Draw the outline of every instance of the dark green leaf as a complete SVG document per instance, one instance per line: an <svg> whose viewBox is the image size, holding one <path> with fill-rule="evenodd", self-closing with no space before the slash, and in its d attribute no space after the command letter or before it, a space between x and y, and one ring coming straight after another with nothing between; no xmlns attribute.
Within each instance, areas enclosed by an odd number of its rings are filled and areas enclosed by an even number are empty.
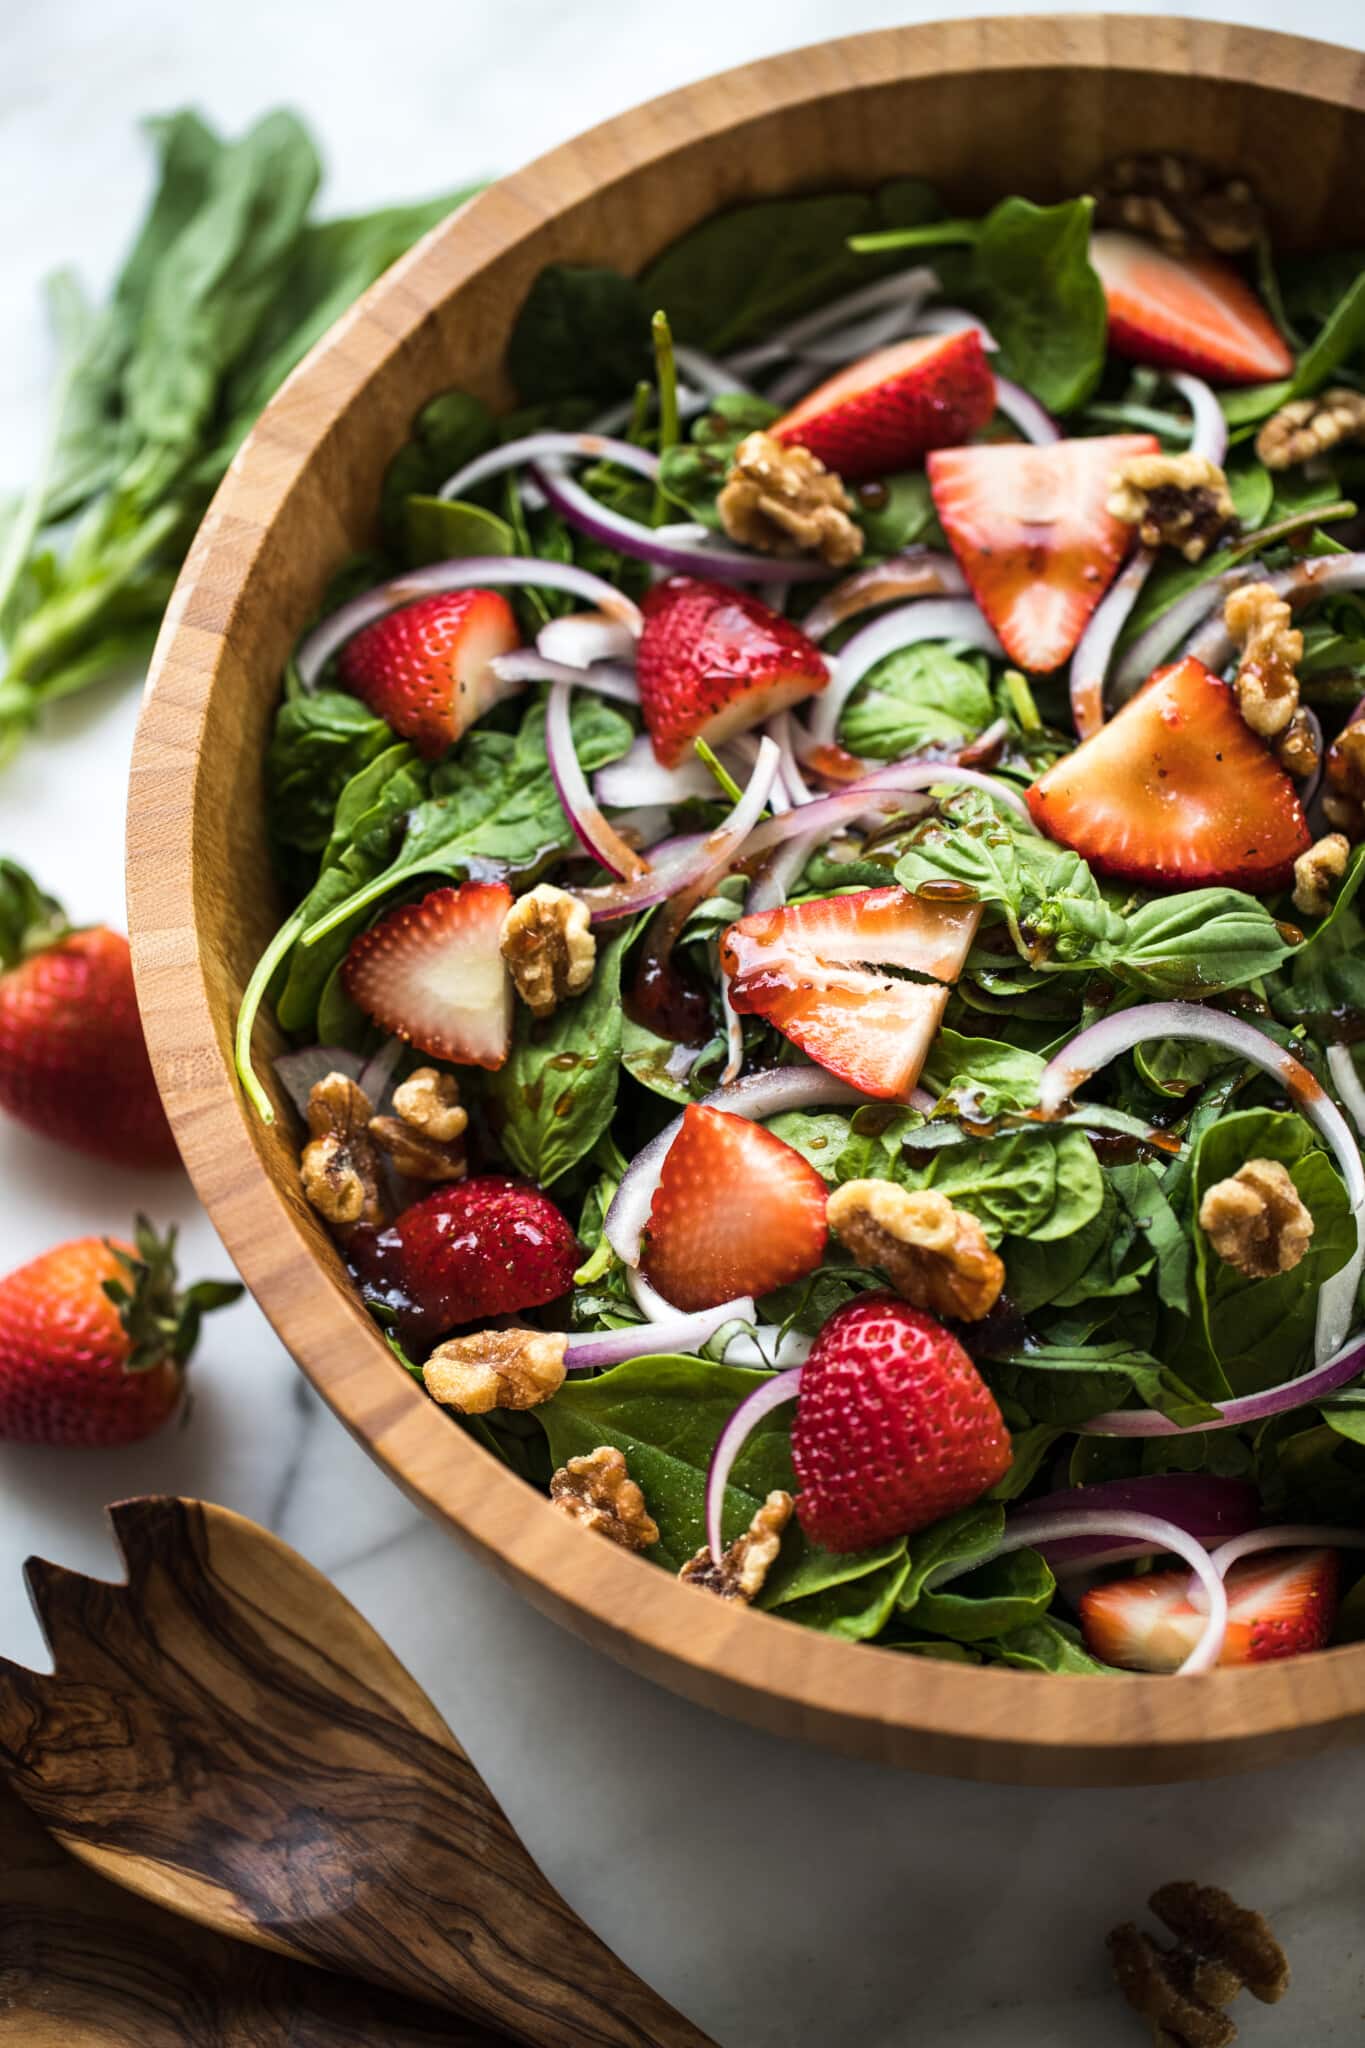
<svg viewBox="0 0 1365 2048"><path fill-rule="evenodd" d="M1065 413L1084 403L1093 390L1104 364L1107 316L1104 290L1088 259L1092 201L1084 198L1042 208L1018 197L1003 200L984 221L974 247L973 286L1000 350L997 361L1002 372L1019 381L1052 412Z"/></svg>
<svg viewBox="0 0 1365 2048"><path fill-rule="evenodd" d="M957 655L941 644L927 642L902 649L879 662L851 695L840 720L839 739L852 753L897 761L924 745L936 742L959 746L978 735L991 721L994 705L985 661Z"/></svg>
<svg viewBox="0 0 1365 2048"><path fill-rule="evenodd" d="M604 267L551 264L539 273L517 317L507 348L507 367L523 404L538 404L583 395L608 398L630 390L649 362L650 314L656 304L667 303L657 292Z"/></svg>

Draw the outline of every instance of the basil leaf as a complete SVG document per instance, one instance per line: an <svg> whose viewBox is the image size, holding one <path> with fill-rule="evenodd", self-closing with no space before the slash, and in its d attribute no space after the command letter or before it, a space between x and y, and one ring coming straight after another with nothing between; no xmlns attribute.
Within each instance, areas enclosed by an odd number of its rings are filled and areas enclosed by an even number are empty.
<svg viewBox="0 0 1365 2048"><path fill-rule="evenodd" d="M1108 968L1125 982L1155 996L1193 998L1260 979L1279 969L1295 950L1263 903L1251 896L1230 888L1207 888L1156 899L1131 913L1121 942L1096 948L1095 965Z"/></svg>
<svg viewBox="0 0 1365 2048"><path fill-rule="evenodd" d="M878 662L850 697L840 720L839 739L852 753L897 761L924 745L938 742L959 746L978 734L992 721L993 703L987 664L979 658L968 659L932 642L901 649Z"/></svg>

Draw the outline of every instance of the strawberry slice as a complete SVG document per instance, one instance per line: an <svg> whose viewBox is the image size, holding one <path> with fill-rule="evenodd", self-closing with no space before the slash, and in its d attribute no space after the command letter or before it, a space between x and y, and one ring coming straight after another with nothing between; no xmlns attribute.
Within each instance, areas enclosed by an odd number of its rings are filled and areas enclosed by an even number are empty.
<svg viewBox="0 0 1365 2048"><path fill-rule="evenodd" d="M1044 773L1026 794L1030 813L1042 832L1083 855L1101 875L1157 886L1220 884L1267 893L1288 884L1295 859L1312 843L1295 784L1243 720L1230 687L1192 656L1159 670L1115 718Z"/></svg>
<svg viewBox="0 0 1365 2048"><path fill-rule="evenodd" d="M394 909L352 943L341 972L345 993L382 1027L426 1053L456 1063L499 1069L508 1054L512 1019L512 986L500 951L501 926L514 898L505 884L468 882L432 891L418 903Z"/></svg>
<svg viewBox="0 0 1365 2048"><path fill-rule="evenodd" d="M675 767L701 738L714 745L825 688L829 670L815 645L806 635L752 595L721 585L679 576L655 586L643 603L645 622L638 649L637 676L642 710L658 762Z"/></svg>
<svg viewBox="0 0 1365 2048"><path fill-rule="evenodd" d="M357 634L342 650L338 668L343 684L428 758L438 758L490 707L522 686L501 681L491 667L494 658L520 647L521 637L512 608L499 592L478 588L434 595L384 615Z"/></svg>
<svg viewBox="0 0 1365 2048"><path fill-rule="evenodd" d="M826 1191L822 1179L793 1148L760 1125L726 1112L691 1103L665 1159L642 1240L641 1266L646 1276L673 1306L691 1313L743 1295L758 1297L807 1275L821 1262L827 1238Z"/></svg>
<svg viewBox="0 0 1365 2048"><path fill-rule="evenodd" d="M1340 1556L1332 1548L1273 1552L1239 1560L1228 1570L1229 1624L1219 1663L1226 1666L1268 1661L1324 1647L1332 1630L1337 1604ZM1190 1571L1177 1569L1115 1580L1089 1589L1080 1602L1080 1621L1086 1645L1095 1656L1119 1668L1162 1673L1178 1669L1200 1638L1207 1616L1190 1601Z"/></svg>
<svg viewBox="0 0 1365 2048"><path fill-rule="evenodd" d="M855 480L904 469L918 462L927 450L963 442L987 423L995 407L995 382L977 329L915 338L881 349L843 370L805 397L769 430L778 440L803 446L844 478Z"/></svg>
<svg viewBox="0 0 1365 2048"><path fill-rule="evenodd" d="M726 970L749 978L792 953L810 954L825 966L872 963L893 966L948 983L958 980L980 922L981 908L976 902L929 899L895 885L804 902L754 914L729 927L724 939L734 963Z"/></svg>
<svg viewBox="0 0 1365 2048"><path fill-rule="evenodd" d="M1155 437L1139 433L1037 445L1009 444L936 451L926 458L931 490L941 524L976 599L1013 660L1026 669L1045 674L1069 658L1132 540L1132 530L1109 514L1106 504L1116 468L1129 457L1158 451Z"/></svg>
<svg viewBox="0 0 1365 2048"><path fill-rule="evenodd" d="M1286 377L1293 371L1293 357L1262 304L1235 270L1210 255L1175 257L1139 237L1119 232L1102 232L1091 237L1090 259L1105 289L1109 318L1109 343L1116 353L1129 359L1181 369L1217 383L1253 383Z"/></svg>

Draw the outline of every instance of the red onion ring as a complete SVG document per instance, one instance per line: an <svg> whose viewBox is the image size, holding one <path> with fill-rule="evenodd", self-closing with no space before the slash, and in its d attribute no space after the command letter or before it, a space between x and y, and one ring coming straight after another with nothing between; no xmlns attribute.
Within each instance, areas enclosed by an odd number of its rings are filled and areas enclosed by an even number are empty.
<svg viewBox="0 0 1365 2048"><path fill-rule="evenodd" d="M856 317L886 305L914 301L917 305L938 288L937 274L925 266L878 279L778 327L767 339L730 354L725 367L746 375L783 359L806 344L852 321Z"/></svg>
<svg viewBox="0 0 1365 2048"><path fill-rule="evenodd" d="M589 909L594 922L603 922L629 915L694 890L704 894L711 881L724 873L748 838L768 802L779 764L778 748L766 737L760 745L757 761L742 796L725 819L709 833L690 835L651 850L649 873L612 887L589 887L576 892Z"/></svg>
<svg viewBox="0 0 1365 2048"><path fill-rule="evenodd" d="M878 564L855 571L818 600L803 622L803 631L817 642L861 611L900 599L967 595L968 587L963 571L951 555L916 544Z"/></svg>
<svg viewBox="0 0 1365 2048"><path fill-rule="evenodd" d="M1296 609L1319 596L1365 588L1365 552L1313 557L1262 578L1278 596L1285 597ZM1218 672L1232 659L1236 646L1223 621L1220 611L1216 619L1210 618L1205 628L1192 639L1184 650ZM1258 545L1278 536L1274 529L1266 529L1256 535ZM1294 523L1302 527L1314 514L1299 515Z"/></svg>
<svg viewBox="0 0 1365 2048"><path fill-rule="evenodd" d="M494 475L542 460L609 460L654 482L658 477L659 457L635 444L598 433L545 430L507 442L467 462L440 486L438 497L448 500L460 498L464 492Z"/></svg>
<svg viewBox="0 0 1365 2048"><path fill-rule="evenodd" d="M1003 660L1005 649L974 602L968 599L923 600L904 605L857 631L835 659L829 683L816 701L807 727L811 740L817 746L835 741L840 715L853 690L879 661L905 647L932 640L960 641Z"/></svg>
<svg viewBox="0 0 1365 2048"><path fill-rule="evenodd" d="M537 634L536 653L568 669L590 669L612 662L633 663L637 633L628 623L604 616L600 611L559 616L547 622Z"/></svg>
<svg viewBox="0 0 1365 2048"><path fill-rule="evenodd" d="M1030 1500L1026 1513L1061 1517L1070 1513L1119 1511L1149 1514L1177 1525L1206 1546L1254 1528L1260 1516L1257 1488L1247 1481L1198 1473L1167 1473L1081 1485ZM1127 1541L1110 1533L1101 1537L1067 1537L1037 1546L1049 1565L1058 1572L1090 1570L1151 1554L1150 1543Z"/></svg>
<svg viewBox="0 0 1365 2048"><path fill-rule="evenodd" d="M801 557L784 558L741 550L711 541L686 543L665 538L666 529L654 529L609 508L571 479L554 468L533 466L531 473L547 499L565 519L596 541L670 572L740 581L789 583L826 579L830 572L823 562Z"/></svg>
<svg viewBox="0 0 1365 2048"><path fill-rule="evenodd" d="M759 1421L778 1407L798 1398L804 1366L798 1365L775 1374L746 1397L733 1412L717 1439L708 1464L705 1491L707 1541L714 1561L719 1563L724 1551L723 1524L725 1493L731 1470L745 1443Z"/></svg>
<svg viewBox="0 0 1365 2048"><path fill-rule="evenodd" d="M546 748L548 765L560 803L579 843L591 857L618 877L634 882L650 875L649 862L624 841L602 813L592 795L574 747L570 713L571 683L561 680L551 684L546 711Z"/></svg>
<svg viewBox="0 0 1365 2048"><path fill-rule="evenodd" d="M1365 1340L1355 1339L1321 1365L1295 1379L1253 1395L1238 1397L1217 1406L1217 1418L1183 1426L1152 1409L1114 1410L1092 1418L1076 1430L1079 1435L1134 1438L1178 1436L1254 1424L1294 1408L1312 1404L1349 1383L1365 1369Z"/></svg>
<svg viewBox="0 0 1365 2048"><path fill-rule="evenodd" d="M997 374L995 379L996 409L1034 445L1047 445L1063 439L1062 431L1057 422L1035 397L1022 386Z"/></svg>
<svg viewBox="0 0 1365 2048"><path fill-rule="evenodd" d="M865 814L881 812L887 819L913 807L891 801L897 793L912 795L941 787L977 787L1029 824L1026 805L1017 793L987 774L949 762L908 762L888 765L839 790L794 808L786 817L771 820L757 828L745 845L745 858L762 856L792 837L817 833L827 838L835 829Z"/></svg>
<svg viewBox="0 0 1365 2048"><path fill-rule="evenodd" d="M1189 406L1192 417L1189 451L1221 467L1227 453L1228 431L1226 418L1215 394L1208 384L1198 377L1182 372L1169 372L1166 380L1180 393Z"/></svg>
<svg viewBox="0 0 1365 2048"><path fill-rule="evenodd" d="M669 769L658 762L648 733L640 734L625 755L596 772L593 789L598 802L618 808L660 805L673 806L695 798L716 797L719 785L703 761L694 755ZM581 679L591 685L590 675Z"/></svg>
<svg viewBox="0 0 1365 2048"><path fill-rule="evenodd" d="M1156 558L1155 550L1138 547L1089 620L1073 654L1069 680L1071 708L1077 734L1082 741L1100 729L1105 720L1104 698L1105 684L1115 645Z"/></svg>
<svg viewBox="0 0 1365 2048"><path fill-rule="evenodd" d="M1229 592L1248 582L1264 578L1266 573L1262 563L1252 560L1239 563L1187 591L1139 633L1118 661L1113 678L1116 697L1122 702L1185 642L1190 633L1215 611L1221 616L1221 607Z"/></svg>
<svg viewBox="0 0 1365 2048"><path fill-rule="evenodd" d="M592 689L597 694L614 701L639 705L639 692L633 669L623 663L600 661L586 669L579 665L548 659L537 650L525 648L510 654L494 657L490 665L500 680L518 683L531 681L566 682Z"/></svg>
<svg viewBox="0 0 1365 2048"><path fill-rule="evenodd" d="M754 1320L753 1304L749 1300L747 1317L742 1315L740 1305L732 1302L690 1315L674 1310L645 1323L614 1331L569 1336L565 1362L567 1372L603 1369L635 1358L663 1353L696 1353L730 1320Z"/></svg>
<svg viewBox="0 0 1365 2048"><path fill-rule="evenodd" d="M1212 1552L1212 1561L1220 1576L1225 1578L1230 1567L1245 1557L1262 1551L1281 1548L1365 1548L1365 1532L1331 1525L1315 1525L1303 1524L1251 1529L1228 1540Z"/></svg>

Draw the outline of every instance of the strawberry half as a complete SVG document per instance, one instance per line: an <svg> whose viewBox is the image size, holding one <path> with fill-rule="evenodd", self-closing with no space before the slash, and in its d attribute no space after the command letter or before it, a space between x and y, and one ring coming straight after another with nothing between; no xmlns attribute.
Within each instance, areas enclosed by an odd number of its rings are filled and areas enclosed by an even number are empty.
<svg viewBox="0 0 1365 2048"><path fill-rule="evenodd" d="M641 1270L671 1304L690 1313L746 1294L756 1298L807 1275L820 1263L827 1239L826 1190L822 1179L798 1152L760 1125L729 1113L690 1103L665 1158L642 1241Z"/></svg>
<svg viewBox="0 0 1365 2048"><path fill-rule="evenodd" d="M502 682L491 667L494 658L519 648L522 639L511 606L499 592L478 588L434 595L382 616L350 639L339 656L339 673L343 684L429 759L442 755L487 709L522 686Z"/></svg>
<svg viewBox="0 0 1365 2048"><path fill-rule="evenodd" d="M1243 720L1230 687L1192 656L1159 670L1112 720L1048 770L1026 794L1030 813L1042 832L1083 855L1100 874L1156 886L1220 884L1267 893L1288 884L1295 859L1312 843L1295 784Z"/></svg>
<svg viewBox="0 0 1365 2048"><path fill-rule="evenodd" d="M421 902L394 909L352 943L341 973L346 994L385 1030L437 1058L496 1070L503 1064L509 1048L513 1006L512 987L500 950L501 926L514 898L505 883L469 882L432 891Z"/></svg>
<svg viewBox="0 0 1365 2048"><path fill-rule="evenodd" d="M1109 514L1106 503L1116 469L1125 459L1159 449L1153 435L1133 434L1060 441L1045 445L1006 444L936 451L926 461L937 515L975 598L1014 662L1036 673L1052 672L1070 656L1131 543L1132 530Z"/></svg>
<svg viewBox="0 0 1365 2048"><path fill-rule="evenodd" d="M990 420L995 404L995 381L976 328L954 333L909 339L873 353L821 384L768 430L779 440L803 446L844 478L854 480L902 470L918 462L925 452L967 440Z"/></svg>
<svg viewBox="0 0 1365 2048"><path fill-rule="evenodd" d="M964 1349L940 1323L892 1294L874 1294L849 1303L826 1321L804 1366L791 1437L792 1458L801 1489L795 1507L806 1536L829 1551L851 1552L916 1531L975 1501L1002 1477L1012 1462L1012 1444L996 1402Z"/></svg>
<svg viewBox="0 0 1365 2048"><path fill-rule="evenodd" d="M978 904L930 902L898 887L862 891L754 914L730 927L722 939L721 960L737 1012L762 1016L815 1061L877 1099L904 1100L913 1088L946 1009L947 989L875 974L855 963L891 964L950 983L960 974L981 917Z"/></svg>
<svg viewBox="0 0 1365 2048"><path fill-rule="evenodd" d="M1217 383L1253 383L1287 377L1293 370L1293 357L1262 304L1236 271L1214 257L1189 255L1177 258L1135 235L1104 231L1091 238L1090 259L1105 289L1109 318L1109 344L1119 355L1142 362L1181 369Z"/></svg>
<svg viewBox="0 0 1365 2048"><path fill-rule="evenodd" d="M645 622L638 649L637 672L641 706L657 760L665 766L677 766L700 737L713 746L825 688L829 669L812 640L750 594L689 577L673 577L656 586L643 601Z"/></svg>
<svg viewBox="0 0 1365 2048"><path fill-rule="evenodd" d="M1269 1553L1239 1560L1226 1573L1230 1618L1219 1664L1229 1666L1277 1659L1325 1646L1336 1615L1340 1556L1330 1548ZM1105 1662L1124 1669L1163 1673L1176 1671L1199 1641L1207 1616L1190 1601L1191 1574L1185 1568L1114 1580L1091 1588L1080 1602L1080 1621L1087 1648Z"/></svg>

